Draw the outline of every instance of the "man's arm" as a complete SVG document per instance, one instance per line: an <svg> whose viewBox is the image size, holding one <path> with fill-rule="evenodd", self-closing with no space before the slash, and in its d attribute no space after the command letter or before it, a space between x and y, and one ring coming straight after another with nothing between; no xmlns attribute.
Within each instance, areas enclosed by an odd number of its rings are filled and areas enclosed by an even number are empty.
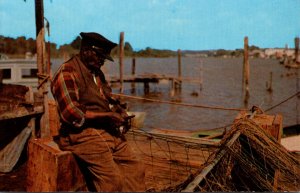
<svg viewBox="0 0 300 193"><path fill-rule="evenodd" d="M83 106L78 103L79 99L78 86L75 80L77 75L70 69L62 69L62 71L56 75L53 81L51 86L52 88L52 92L57 102L60 115L63 121L74 126L74 127L79 128L84 124L86 120L95 120L99 121L100 119L113 121L117 125L123 124L124 120L120 114L115 112L104 112L96 111L98 112L86 110Z"/></svg>
<svg viewBox="0 0 300 193"><path fill-rule="evenodd" d="M75 76L76 76L72 71L71 69L62 68L60 72L56 74L52 82L51 87L53 95L55 98L57 103L60 116L63 121L77 128L79 128L84 124L85 120L85 115L86 111L85 107L79 104L78 102L79 98L78 87L75 81Z"/></svg>
<svg viewBox="0 0 300 193"><path fill-rule="evenodd" d="M87 110L85 114L85 119L88 120L92 120L107 119L107 118L116 123L116 125L120 125L125 121L123 117L118 113L114 112L99 112L91 111Z"/></svg>

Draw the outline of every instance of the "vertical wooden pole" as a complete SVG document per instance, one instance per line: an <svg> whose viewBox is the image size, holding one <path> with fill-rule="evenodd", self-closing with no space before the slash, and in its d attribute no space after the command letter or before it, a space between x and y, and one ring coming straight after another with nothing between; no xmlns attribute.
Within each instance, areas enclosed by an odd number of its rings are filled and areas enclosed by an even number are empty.
<svg viewBox="0 0 300 193"><path fill-rule="evenodd" d="M295 63L298 67L299 68L300 68L300 60L299 45L300 47L299 37L296 37L295 40ZM299 102L300 100L296 100L296 118L297 116L296 121L297 125L299 125L300 124L299 107ZM298 69L296 83L296 89L298 93L300 91L300 87L299 83L300 77L299 69ZM298 94L297 99L300 99L300 94Z"/></svg>
<svg viewBox="0 0 300 193"><path fill-rule="evenodd" d="M133 56L132 61L132 69L131 70L132 76L135 76L136 62L136 60Z"/></svg>
<svg viewBox="0 0 300 193"><path fill-rule="evenodd" d="M49 75L50 79L52 79L51 64L51 44L49 40L47 43L47 74ZM50 35L51 34L48 34L48 38Z"/></svg>
<svg viewBox="0 0 300 193"><path fill-rule="evenodd" d="M300 120L299 109L300 94L298 94L298 100L296 100L296 122L298 126L300 124ZM299 86L300 77L299 79L300 75L299 70L298 70L296 82L296 89L298 93L300 90L300 84Z"/></svg>
<svg viewBox="0 0 300 193"><path fill-rule="evenodd" d="M272 92L273 91L272 86L272 70L270 73L270 77L269 84L267 90L267 91Z"/></svg>
<svg viewBox="0 0 300 193"><path fill-rule="evenodd" d="M144 94L149 94L150 90L150 86L149 83L150 85L149 81L144 81Z"/></svg>
<svg viewBox="0 0 300 193"><path fill-rule="evenodd" d="M36 28L36 38L37 52L37 56L38 78L38 83L43 85L39 87L38 91L39 95L43 97L43 100L44 112L40 120L40 137L46 137L50 136L49 125L48 102L47 91L47 84L42 84L44 77L45 79L46 71L46 65L44 61L45 57L44 30L44 11L43 0L35 0L35 6Z"/></svg>
<svg viewBox="0 0 300 193"><path fill-rule="evenodd" d="M295 40L295 63L298 64L296 63L300 64L300 60L299 49L299 37L296 37Z"/></svg>
<svg viewBox="0 0 300 193"><path fill-rule="evenodd" d="M181 90L182 77L181 64L181 51L179 48L177 52L178 56L178 78L176 81L175 79L173 80L175 84L174 85L175 87L173 88L177 89L178 87L180 92Z"/></svg>
<svg viewBox="0 0 300 193"><path fill-rule="evenodd" d="M177 52L178 54L178 77L180 80L182 75L181 72L181 51L179 48Z"/></svg>
<svg viewBox="0 0 300 193"><path fill-rule="evenodd" d="M28 125L28 126L32 128L32 136L30 137L34 138L37 138L36 133L36 118L34 117L32 117L29 122ZM26 101L30 102L30 103L34 104L34 93L31 86L30 86L26 96Z"/></svg>
<svg viewBox="0 0 300 193"><path fill-rule="evenodd" d="M288 58L287 53L288 49L288 45L286 43L285 48L283 52L283 60L282 61L283 65L287 65L288 63Z"/></svg>
<svg viewBox="0 0 300 193"><path fill-rule="evenodd" d="M37 37L40 32L44 27L44 11L43 0L35 0L35 9L36 25L36 35Z"/></svg>
<svg viewBox="0 0 300 193"><path fill-rule="evenodd" d="M244 100L245 103L248 103L249 93L249 77L250 73L249 66L248 49L249 48L248 43L248 38L247 35L244 39L244 56L243 67L244 65L243 74L244 78L243 76L244 83L243 81L244 89L245 89L244 92L245 95L243 96L245 97Z"/></svg>
<svg viewBox="0 0 300 193"><path fill-rule="evenodd" d="M199 75L200 73L200 91L202 91L203 85L202 87L203 81L203 65L201 61L200 62L200 70L199 68L200 71Z"/></svg>
<svg viewBox="0 0 300 193"><path fill-rule="evenodd" d="M133 79L135 76L135 70L136 64L135 66L136 62L135 57L133 57L132 60L131 72ZM131 84L131 92L132 94L135 93L135 84L134 80Z"/></svg>
<svg viewBox="0 0 300 193"><path fill-rule="evenodd" d="M123 93L123 65L124 49L124 32L122 32L120 33L119 48L119 62L120 68L119 66L120 70L120 93Z"/></svg>
<svg viewBox="0 0 300 193"><path fill-rule="evenodd" d="M44 25L43 6L43 0L35 0L35 8L36 26L36 33L37 41L36 39L37 53L37 62L38 72L39 74L43 74L44 71L43 66L43 50L44 32ZM40 77L38 81L39 85L40 84L42 79ZM39 92L42 92L42 87L40 87Z"/></svg>
<svg viewBox="0 0 300 193"><path fill-rule="evenodd" d="M181 90L181 86L182 80L181 82L182 77L182 73L181 62L181 51L182 50L178 49L178 76L179 82L178 80L177 85Z"/></svg>
<svg viewBox="0 0 300 193"><path fill-rule="evenodd" d="M47 30L48 38L48 42L46 43L45 42L44 40L44 44L46 44L45 46L44 45L45 49L44 54L45 52L44 60L47 66L47 70L46 73L50 76L48 77L52 78L51 73L51 57L50 53L51 45L49 40L50 34L50 25L49 21L45 18L44 18L46 21L46 25L45 30Z"/></svg>

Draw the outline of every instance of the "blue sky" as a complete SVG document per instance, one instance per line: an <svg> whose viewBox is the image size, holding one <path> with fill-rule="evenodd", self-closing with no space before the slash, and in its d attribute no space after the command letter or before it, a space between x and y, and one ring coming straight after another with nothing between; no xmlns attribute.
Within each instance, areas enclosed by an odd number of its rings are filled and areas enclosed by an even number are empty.
<svg viewBox="0 0 300 193"><path fill-rule="evenodd" d="M294 48L294 38L300 36L300 0L44 0L45 17L50 21L50 41L60 45L72 42L80 32L96 31L115 42L119 42L119 35L122 30L125 34L125 41L129 42L135 50L143 49L147 47L162 49L178 50L236 49L242 48L244 36L248 36L250 45L254 45L264 48L284 47L286 43L290 48ZM0 35L15 37L22 36L35 38L35 19L34 0L0 0Z"/></svg>

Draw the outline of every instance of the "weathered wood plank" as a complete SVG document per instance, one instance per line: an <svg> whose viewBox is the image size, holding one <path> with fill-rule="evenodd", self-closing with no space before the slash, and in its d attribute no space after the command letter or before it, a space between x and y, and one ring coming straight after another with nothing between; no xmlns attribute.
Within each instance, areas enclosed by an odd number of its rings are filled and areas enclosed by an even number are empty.
<svg viewBox="0 0 300 193"><path fill-rule="evenodd" d="M13 168L17 162L20 156L29 137L31 133L32 129L31 127L27 127L21 131L21 133L14 138L13 141L6 145L0 152L0 172L10 172Z"/></svg>

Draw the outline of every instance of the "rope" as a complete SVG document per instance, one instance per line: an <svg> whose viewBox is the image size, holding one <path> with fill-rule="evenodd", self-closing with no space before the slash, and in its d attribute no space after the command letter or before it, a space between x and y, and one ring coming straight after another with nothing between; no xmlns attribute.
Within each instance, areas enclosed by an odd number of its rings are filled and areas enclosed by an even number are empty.
<svg viewBox="0 0 300 193"><path fill-rule="evenodd" d="M300 94L300 91L298 91L298 92L285 99L277 104L263 111L265 112L269 111L284 103L293 98L299 94ZM210 130L215 130L223 128L231 127L233 124L231 123L232 124L225 125L225 126L212 129Z"/></svg>
<svg viewBox="0 0 300 193"><path fill-rule="evenodd" d="M122 94L116 94L114 93L113 95L122 97L134 99L141 100L145 100L145 101L161 103L169 104L183 106L193 107L200 108L214 109L223 110L240 111L248 111L247 109L237 108L229 108L214 106L199 105L186 103L181 103L169 101L162 100L152 99L141 97L133 96Z"/></svg>
<svg viewBox="0 0 300 193"><path fill-rule="evenodd" d="M300 94L300 91L298 91L298 92L285 99L277 104L265 110L265 112L269 111L284 103L291 99L299 94Z"/></svg>
<svg viewBox="0 0 300 193"><path fill-rule="evenodd" d="M214 106L199 105L186 103L180 103L176 102L168 101L153 99L146 98L142 97L132 96L123 94L119 94L115 93L113 95L122 97L134 99L141 100L145 100L145 101L161 103L169 104L182 106L186 106L200 108L216 109L220 110L224 110L241 111L248 111L248 109L238 108L230 108ZM286 102L299 94L300 94L300 91L299 91L287 98L275 105L265 110L265 112L269 111Z"/></svg>
<svg viewBox="0 0 300 193"><path fill-rule="evenodd" d="M143 100L153 102L163 103L168 104L176 105L193 107L200 108L205 108L222 110L226 110L241 111L249 111L246 109L231 108L217 107L207 106L201 105L197 105L185 103L180 103L168 101L159 100L155 99L151 99L142 97L132 96L123 94L119 94L113 93L113 95L128 98L140 100ZM275 108L293 98L299 94L300 94L300 91L299 91L287 98L275 105L269 108L264 111L265 112L269 111ZM209 130L214 130L223 129L229 127L230 127L234 124L231 123L224 126L219 127L211 129Z"/></svg>

